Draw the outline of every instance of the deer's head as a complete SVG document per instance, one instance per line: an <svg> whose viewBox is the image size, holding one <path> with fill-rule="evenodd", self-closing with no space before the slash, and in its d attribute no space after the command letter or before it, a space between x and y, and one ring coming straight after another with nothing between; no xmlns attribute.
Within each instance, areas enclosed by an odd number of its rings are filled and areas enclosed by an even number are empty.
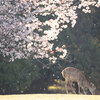
<svg viewBox="0 0 100 100"><path fill-rule="evenodd" d="M95 94L96 90L96 88L94 84L92 83L90 83L90 87L91 85L90 89L89 89L93 96Z"/></svg>

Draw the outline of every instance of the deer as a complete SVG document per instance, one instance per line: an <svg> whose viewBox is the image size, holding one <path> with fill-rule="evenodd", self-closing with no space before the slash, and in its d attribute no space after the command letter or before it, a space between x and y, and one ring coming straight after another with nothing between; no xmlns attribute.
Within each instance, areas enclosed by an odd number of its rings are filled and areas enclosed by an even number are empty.
<svg viewBox="0 0 100 100"><path fill-rule="evenodd" d="M96 88L94 84L88 80L88 79L84 73L80 70L76 68L72 67L68 67L63 70L61 71L63 72L61 72L64 79L65 79L65 83L66 93L68 93L68 85L69 85L74 93L75 93L75 89L73 89L72 84L73 82L77 82L78 86L78 92L80 95L80 87L82 89L84 94L87 94L85 90L86 87L90 92L93 96L94 95L96 90Z"/></svg>

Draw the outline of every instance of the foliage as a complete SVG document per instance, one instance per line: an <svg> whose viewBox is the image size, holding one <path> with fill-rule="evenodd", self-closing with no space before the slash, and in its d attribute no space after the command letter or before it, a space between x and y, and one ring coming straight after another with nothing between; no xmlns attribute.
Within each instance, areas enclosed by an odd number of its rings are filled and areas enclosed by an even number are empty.
<svg viewBox="0 0 100 100"><path fill-rule="evenodd" d="M39 78L40 77L39 74L40 76L39 72L39 68L32 64L30 60L17 60L14 62L9 62L11 63L5 62L1 62L0 65L0 78L1 76L0 81L0 93L2 94L17 93L22 93L26 91L24 90L27 90L32 82L34 80Z"/></svg>

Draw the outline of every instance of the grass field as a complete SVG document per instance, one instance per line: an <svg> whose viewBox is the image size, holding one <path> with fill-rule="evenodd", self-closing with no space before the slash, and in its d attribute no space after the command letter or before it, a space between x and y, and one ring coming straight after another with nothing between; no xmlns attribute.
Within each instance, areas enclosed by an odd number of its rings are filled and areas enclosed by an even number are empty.
<svg viewBox="0 0 100 100"><path fill-rule="evenodd" d="M25 95L0 95L0 100L100 100L100 95L82 95L68 94L27 94Z"/></svg>

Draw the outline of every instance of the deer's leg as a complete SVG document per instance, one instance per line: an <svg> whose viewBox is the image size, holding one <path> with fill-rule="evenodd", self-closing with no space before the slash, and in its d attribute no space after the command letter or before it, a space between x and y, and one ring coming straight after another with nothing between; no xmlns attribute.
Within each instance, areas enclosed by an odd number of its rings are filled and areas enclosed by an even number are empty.
<svg viewBox="0 0 100 100"><path fill-rule="evenodd" d="M75 90L72 85L73 83L70 81L69 83L72 90L74 94L76 94Z"/></svg>
<svg viewBox="0 0 100 100"><path fill-rule="evenodd" d="M81 87L83 91L84 94L86 95L87 94L84 88L85 87Z"/></svg>
<svg viewBox="0 0 100 100"><path fill-rule="evenodd" d="M80 83L78 83L78 92L80 95Z"/></svg>
<svg viewBox="0 0 100 100"><path fill-rule="evenodd" d="M68 95L68 80L65 80L65 86L66 92Z"/></svg>

